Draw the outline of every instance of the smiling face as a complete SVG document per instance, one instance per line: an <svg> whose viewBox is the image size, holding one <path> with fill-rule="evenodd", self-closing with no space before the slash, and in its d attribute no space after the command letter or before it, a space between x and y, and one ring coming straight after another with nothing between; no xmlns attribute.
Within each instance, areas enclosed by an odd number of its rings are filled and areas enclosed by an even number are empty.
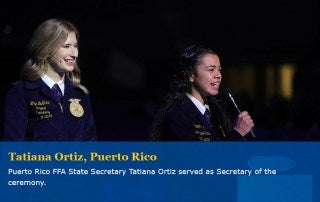
<svg viewBox="0 0 320 202"><path fill-rule="evenodd" d="M214 96L218 94L219 88L222 78L221 71L221 67L219 58L217 55L211 54L209 53L204 55L199 62L199 63L196 69L196 73L191 75L189 79L191 83L191 95L198 99L200 102L204 103L205 98L209 96Z"/></svg>
<svg viewBox="0 0 320 202"><path fill-rule="evenodd" d="M66 73L73 71L76 64L76 60L78 56L78 43L76 35L74 32L70 32L66 40L62 46L55 52L53 56L49 58L49 66L47 74L52 77L52 76L55 77L54 74L57 74L61 76L65 74Z"/></svg>

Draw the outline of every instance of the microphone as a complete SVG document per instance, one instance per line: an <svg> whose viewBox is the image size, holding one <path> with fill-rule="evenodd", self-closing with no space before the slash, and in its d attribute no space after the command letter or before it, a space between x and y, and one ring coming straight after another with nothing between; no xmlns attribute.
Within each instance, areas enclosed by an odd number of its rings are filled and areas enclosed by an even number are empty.
<svg viewBox="0 0 320 202"><path fill-rule="evenodd" d="M230 89L229 88L225 88L224 90L224 94L229 98L233 105L235 107L239 114L241 113L241 111L235 101L233 97ZM256 137L252 129L250 132L250 133L253 138L254 138Z"/></svg>
<svg viewBox="0 0 320 202"><path fill-rule="evenodd" d="M57 58L53 55L52 57L56 60L61 64L62 63L60 59Z"/></svg>

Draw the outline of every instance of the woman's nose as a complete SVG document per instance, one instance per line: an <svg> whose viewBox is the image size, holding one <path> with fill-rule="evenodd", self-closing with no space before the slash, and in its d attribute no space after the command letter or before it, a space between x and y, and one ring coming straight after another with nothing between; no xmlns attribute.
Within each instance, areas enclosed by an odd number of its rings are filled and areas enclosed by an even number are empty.
<svg viewBox="0 0 320 202"><path fill-rule="evenodd" d="M76 47L71 47L71 56L78 57L78 48Z"/></svg>

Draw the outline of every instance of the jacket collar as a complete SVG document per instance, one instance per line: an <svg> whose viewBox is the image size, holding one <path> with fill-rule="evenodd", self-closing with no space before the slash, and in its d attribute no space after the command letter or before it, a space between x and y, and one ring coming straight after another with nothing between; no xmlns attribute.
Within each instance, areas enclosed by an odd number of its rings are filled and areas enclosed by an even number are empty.
<svg viewBox="0 0 320 202"><path fill-rule="evenodd" d="M186 96L185 95L185 99L182 101L181 108L183 108L183 109L188 116L192 116L197 120L212 134L214 134L214 130L212 126L207 122L204 116L199 110L193 102Z"/></svg>

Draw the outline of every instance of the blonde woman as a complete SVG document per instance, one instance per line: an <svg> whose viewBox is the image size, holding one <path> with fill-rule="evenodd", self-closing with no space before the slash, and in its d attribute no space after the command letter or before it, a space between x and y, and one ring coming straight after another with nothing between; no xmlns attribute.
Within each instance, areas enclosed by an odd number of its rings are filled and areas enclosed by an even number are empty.
<svg viewBox="0 0 320 202"><path fill-rule="evenodd" d="M40 24L34 33L29 45L30 59L27 60L22 69L21 74L21 79L13 85L6 95L5 105L3 140L22 141L27 140L36 141L75 141L96 140L97 136L88 91L80 82L80 69L77 64L77 60L79 52L78 48L79 32L75 25L68 21L57 19L50 19Z"/></svg>

